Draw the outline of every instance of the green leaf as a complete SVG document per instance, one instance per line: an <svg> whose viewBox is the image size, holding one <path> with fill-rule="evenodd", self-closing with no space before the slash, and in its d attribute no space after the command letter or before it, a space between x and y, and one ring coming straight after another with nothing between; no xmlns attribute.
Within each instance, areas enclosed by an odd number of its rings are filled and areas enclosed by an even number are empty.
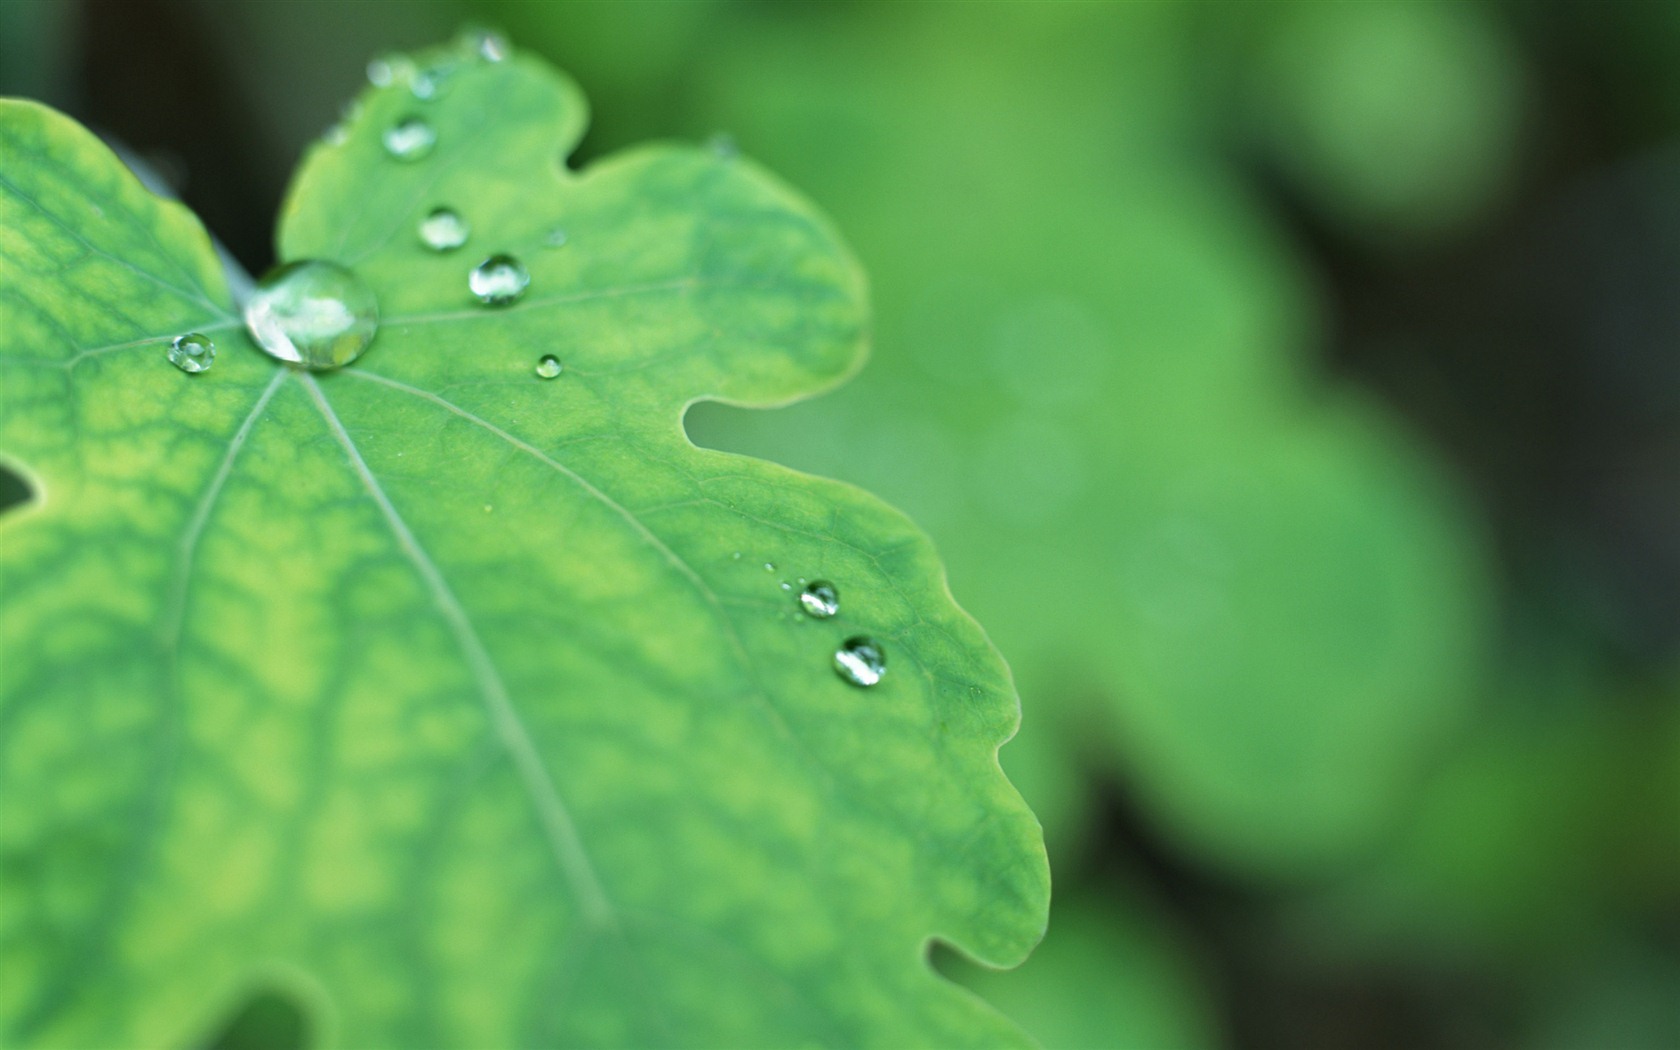
<svg viewBox="0 0 1680 1050"><path fill-rule="evenodd" d="M905 518L859 490L689 444L680 415L702 396L769 406L836 384L861 362L863 279L849 254L813 208L748 162L672 145L635 150L574 174L558 163L585 123L576 88L524 57L493 63L439 51L443 89L423 103L403 80L367 94L341 134L308 155L285 207L279 238L283 258L320 257L353 266L379 296L383 327L365 357L338 373L295 372L258 352L243 330L206 236L186 210L148 195L91 134L32 103L0 102L0 453L30 481L34 498L0 522L0 1044L186 1046L228 1023L235 1042L272 1014L325 1045L1005 1045L1020 1033L926 963L932 937L1000 966L1020 960L1044 928L1048 878L1036 824L996 765L1019 714L1006 669L976 625L952 603L930 544ZM468 294L467 271L491 251L518 254L533 278L522 301L491 310ZM878 638L889 662L881 684L860 690L832 672L835 647L854 634ZM473 224L465 249L436 255L415 239L419 217L446 203ZM380 133L409 114L435 125L437 149L412 164L385 155ZM219 345L213 369L191 376L166 363L168 341L196 329ZM833 580L842 604L834 619L806 618L786 586L801 578ZM543 353L565 362L552 381L532 372Z"/></svg>

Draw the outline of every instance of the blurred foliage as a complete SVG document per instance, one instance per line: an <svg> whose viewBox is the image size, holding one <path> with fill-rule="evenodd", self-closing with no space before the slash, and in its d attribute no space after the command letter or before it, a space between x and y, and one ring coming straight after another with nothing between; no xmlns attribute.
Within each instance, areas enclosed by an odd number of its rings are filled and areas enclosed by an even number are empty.
<svg viewBox="0 0 1680 1050"><path fill-rule="evenodd" d="M862 255L876 288L876 360L852 390L773 414L695 409L689 427L700 441L777 457L883 491L933 532L950 566L955 590L1009 655L1024 695L1028 722L1015 749L1050 746L1060 753L1104 726L1113 743L1088 759L1111 769L1144 797L1164 832L1216 862L1263 875L1298 876L1343 863L1381 829L1469 698L1483 624L1474 535L1424 457L1370 401L1318 386L1304 374L1319 329L1309 275L1252 200L1181 131L1192 112L1150 113L1192 80L1189 9L1121 5L1068 8L1048 26L1029 7L1003 9L948 51L937 46L952 26L932 7L840 34L782 21L736 31L706 90L722 125L831 209ZM1028 795L1066 793L1031 783L1032 771L1067 774L1065 763L1024 766ZM1133 76L1093 93L1111 63ZM1066 843L1059 822L1081 820L1047 812L1053 846ZM1155 57L1152 63L1114 62L1116 48ZM1042 173L1043 158L1057 158L1053 184Z"/></svg>
<svg viewBox="0 0 1680 1050"><path fill-rule="evenodd" d="M1007 974L984 969L953 956L943 961L945 972L960 980L1033 1032L1047 1049L1109 1046L1194 1048L1219 1046L1205 975L1186 953L1180 936L1137 894L1120 885L1098 893L1087 890L1065 895L1055 904L1051 931L1027 964Z"/></svg>
<svg viewBox="0 0 1680 1050"><path fill-rule="evenodd" d="M908 510L939 542L956 597L986 625L1017 671L1026 724L1001 757L1046 824L1059 891L1043 954L1010 975L954 967L1053 1046L1243 1045L1654 1047L1671 1045L1680 986L1680 690L1674 514L1680 505L1671 288L1680 277L1679 164L1650 153L1680 131L1679 18L1674 5L1537 3L804 5L479 2L363 5L320 26L324 5L199 2L185 6L246 59L220 72L266 127L262 148L292 151L333 119L338 89L286 98L264 89L273 71L307 52L323 79L352 77L372 52L432 37L462 19L498 24L578 77L597 108L585 157L655 136L701 140L721 131L824 206L864 260L875 294L875 359L843 392L767 414L702 403L688 417L695 439L858 482ZM1111 873L1140 861L1150 893ZM92 3L83 21L94 27L118 5Z"/></svg>
<svg viewBox="0 0 1680 1050"><path fill-rule="evenodd" d="M1330 219L1374 240L1406 242L1442 235L1477 218L1495 202L1513 166L1523 96L1521 59L1486 7L1407 0L1368 0L1358 3L1292 3L1268 10L1262 25L1250 27L1261 39L1250 55L1241 53L1242 119L1265 152Z"/></svg>

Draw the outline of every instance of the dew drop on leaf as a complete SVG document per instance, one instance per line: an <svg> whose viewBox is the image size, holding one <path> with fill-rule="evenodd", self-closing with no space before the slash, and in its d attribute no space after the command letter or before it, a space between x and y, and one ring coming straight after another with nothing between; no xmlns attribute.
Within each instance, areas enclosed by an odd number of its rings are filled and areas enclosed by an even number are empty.
<svg viewBox="0 0 1680 1050"><path fill-rule="evenodd" d="M186 334L174 339L167 351L168 360L183 372L195 374L205 372L212 366L216 353L215 343L204 335L196 332Z"/></svg>
<svg viewBox="0 0 1680 1050"><path fill-rule="evenodd" d="M500 305L513 302L523 294L530 281L529 273L519 260L509 255L497 254L486 259L470 272L468 282L470 291L482 302L489 305Z"/></svg>
<svg viewBox="0 0 1680 1050"><path fill-rule="evenodd" d="M483 29L471 29L462 34L462 46L467 52L485 61L493 63L504 61L510 53L510 46L506 38L494 31Z"/></svg>
<svg viewBox="0 0 1680 1050"><path fill-rule="evenodd" d="M544 240L545 247L558 248L564 246L569 240L567 231L562 227L555 227L546 234Z"/></svg>
<svg viewBox="0 0 1680 1050"><path fill-rule="evenodd" d="M562 362L554 355L544 355L539 360L535 368L535 374L541 379L552 379L558 377L563 369Z"/></svg>
<svg viewBox="0 0 1680 1050"><path fill-rule="evenodd" d="M818 580L812 582L803 588L799 596L799 603L804 612L815 618L824 619L836 615L839 610L839 601L837 589L830 582Z"/></svg>
<svg viewBox="0 0 1680 1050"><path fill-rule="evenodd" d="M372 341L378 328L378 307L372 291L355 273L328 261L309 260L287 263L269 272L258 283L245 308L245 323L256 343L274 358L318 370L340 367L358 358Z"/></svg>
<svg viewBox="0 0 1680 1050"><path fill-rule="evenodd" d="M426 246L437 252L448 252L460 247L465 243L471 232L470 224L460 215L449 207L437 207L421 219L418 229L419 237Z"/></svg>
<svg viewBox="0 0 1680 1050"><path fill-rule="evenodd" d="M863 636L848 638L837 650L833 661L836 672L842 679L854 685L868 687L876 684L884 677L886 662L885 653L873 639Z"/></svg>
<svg viewBox="0 0 1680 1050"><path fill-rule="evenodd" d="M387 87L399 80L411 77L415 68L412 60L400 54L390 54L377 57L367 64L367 78L374 87Z"/></svg>
<svg viewBox="0 0 1680 1050"><path fill-rule="evenodd" d="M717 158L723 160L732 160L739 156L739 146L733 136L726 132L716 132L707 139L706 148Z"/></svg>
<svg viewBox="0 0 1680 1050"><path fill-rule="evenodd" d="M385 131L383 138L384 147L391 156L404 161L416 161L428 155L436 144L436 131L429 123L419 117L407 117Z"/></svg>
<svg viewBox="0 0 1680 1050"><path fill-rule="evenodd" d="M455 70L454 65L442 64L416 73L410 82L410 92L416 100L427 101L442 96L449 79Z"/></svg>

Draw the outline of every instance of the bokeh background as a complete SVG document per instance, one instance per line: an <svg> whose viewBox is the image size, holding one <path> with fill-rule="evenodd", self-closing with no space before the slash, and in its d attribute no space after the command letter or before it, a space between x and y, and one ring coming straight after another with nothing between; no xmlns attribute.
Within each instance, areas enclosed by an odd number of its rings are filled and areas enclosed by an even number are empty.
<svg viewBox="0 0 1680 1050"><path fill-rule="evenodd" d="M361 86L368 58L488 24L572 73L591 98L595 120L575 164L650 138L710 142L761 162L820 203L852 243L872 277L876 322L872 363L842 391L774 413L698 405L687 420L695 440L856 482L911 512L945 553L954 594L988 629L1018 676L1025 725L1001 758L1044 822L1057 887L1049 937L1022 970L991 974L937 950L936 963L1014 1016L1048 1048L1667 1048L1680 1047L1680 3L1495 2L641 3L0 0L0 92L46 99L145 158L253 272L272 263L272 221L292 165Z"/></svg>

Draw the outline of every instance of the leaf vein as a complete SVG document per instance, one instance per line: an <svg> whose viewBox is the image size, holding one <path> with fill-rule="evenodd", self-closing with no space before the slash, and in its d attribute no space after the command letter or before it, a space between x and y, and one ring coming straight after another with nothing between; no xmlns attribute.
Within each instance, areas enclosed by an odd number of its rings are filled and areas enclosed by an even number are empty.
<svg viewBox="0 0 1680 1050"><path fill-rule="evenodd" d="M312 375L304 374L302 381L408 559L419 573L469 663L491 722L535 805L557 861L577 893L587 921L593 926L616 926L613 906L585 849L574 820L540 754L531 735L514 705L488 652L461 603L386 494Z"/></svg>

